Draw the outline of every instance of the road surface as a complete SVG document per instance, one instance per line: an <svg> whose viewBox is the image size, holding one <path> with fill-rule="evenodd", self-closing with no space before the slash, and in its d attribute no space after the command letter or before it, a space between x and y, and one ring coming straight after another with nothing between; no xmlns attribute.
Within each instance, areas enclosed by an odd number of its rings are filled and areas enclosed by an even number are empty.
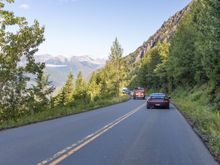
<svg viewBox="0 0 220 165"><path fill-rule="evenodd" d="M168 110L162 109L146 110L145 105L143 100L130 100L130 101L88 112L53 120L30 125L14 129L5 130L0 132L0 165L43 165L47 164L76 165L217 165L212 156L178 111L173 106Z"/></svg>

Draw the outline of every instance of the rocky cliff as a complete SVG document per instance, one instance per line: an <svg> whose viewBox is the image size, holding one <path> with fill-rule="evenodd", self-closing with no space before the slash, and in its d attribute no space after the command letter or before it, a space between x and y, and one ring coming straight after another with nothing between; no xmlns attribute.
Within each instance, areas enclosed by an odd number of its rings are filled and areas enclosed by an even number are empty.
<svg viewBox="0 0 220 165"><path fill-rule="evenodd" d="M132 53L125 57L126 61L131 64L136 62L143 58L147 51L157 45L158 42L166 40L168 43L177 29L177 27L184 16L185 14L186 13L190 11L190 4L183 9L175 14L175 15L171 17L166 21L163 24L160 29L145 42L144 41L143 45L138 48Z"/></svg>

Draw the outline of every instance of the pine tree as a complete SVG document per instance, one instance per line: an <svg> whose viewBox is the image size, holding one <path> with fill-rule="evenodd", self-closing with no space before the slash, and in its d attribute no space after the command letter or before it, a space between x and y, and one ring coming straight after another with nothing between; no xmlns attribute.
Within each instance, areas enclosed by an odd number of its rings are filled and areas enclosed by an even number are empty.
<svg viewBox="0 0 220 165"><path fill-rule="evenodd" d="M161 62L162 63L157 64L155 70L154 68L154 72L157 76L159 80L159 82L158 86L164 90L164 91L168 92L168 74L167 70L168 62L169 48L169 44L165 41L161 42L163 43L158 43L157 48L160 56Z"/></svg>
<svg viewBox="0 0 220 165"><path fill-rule="evenodd" d="M181 23L171 42L169 57L168 62L168 70L169 76L173 78L175 86L182 85L180 86L186 85L191 86L195 85L195 70L193 62L195 58L195 43L196 33L194 25L190 22L192 22L192 16L193 15L189 14L184 17L184 18Z"/></svg>
<svg viewBox="0 0 220 165"><path fill-rule="evenodd" d="M67 105L73 102L74 85L74 77L72 73L73 72L70 72L67 79L66 83L64 85L55 97L54 100L55 107L56 106L62 106Z"/></svg>
<svg viewBox="0 0 220 165"><path fill-rule="evenodd" d="M97 74L94 72L93 72L88 85L88 92L91 98L91 101L93 101L100 96L101 93L99 92L101 91L100 88L101 90L100 86L97 81Z"/></svg>
<svg viewBox="0 0 220 165"><path fill-rule="evenodd" d="M34 110L36 111L44 109L44 108L49 106L51 95L55 88L52 84L51 80L50 82L49 80L49 76L42 72L39 72L36 79L36 85L33 85L33 88L34 104L35 105Z"/></svg>
<svg viewBox="0 0 220 165"><path fill-rule="evenodd" d="M120 43L119 43L117 38L116 38L111 48L111 52L110 52L108 64L110 68L112 75L113 81L115 88L116 96L119 97L121 85L122 82L124 77L123 75L124 69L124 62L122 57L123 53L123 49L121 47Z"/></svg>
<svg viewBox="0 0 220 165"><path fill-rule="evenodd" d="M68 76L67 80L63 88L64 97L64 101L63 104L66 105L72 102L73 101L74 85L74 77L71 71Z"/></svg>
<svg viewBox="0 0 220 165"><path fill-rule="evenodd" d="M75 89L76 93L80 93L82 91L86 89L86 83L83 78L82 73L81 71L80 71L77 76L76 82L76 86Z"/></svg>
<svg viewBox="0 0 220 165"><path fill-rule="evenodd" d="M220 86L220 49L219 44L220 46L220 16L219 12L220 6L220 2L217 0L209 1L205 0L202 0L195 2L193 6L194 22L198 35L196 42L196 53L200 58L201 67L199 69L204 68L206 76L207 76L214 86L218 85Z"/></svg>
<svg viewBox="0 0 220 165"><path fill-rule="evenodd" d="M88 93L87 85L83 77L82 72L79 72L77 76L77 78L75 84L76 84L75 86L74 99L77 101L81 102L86 103L90 102L91 99L90 98L89 91Z"/></svg>
<svg viewBox="0 0 220 165"><path fill-rule="evenodd" d="M54 97L53 96L54 107L60 106L64 106L65 100L65 94L63 88L61 88L57 95Z"/></svg>

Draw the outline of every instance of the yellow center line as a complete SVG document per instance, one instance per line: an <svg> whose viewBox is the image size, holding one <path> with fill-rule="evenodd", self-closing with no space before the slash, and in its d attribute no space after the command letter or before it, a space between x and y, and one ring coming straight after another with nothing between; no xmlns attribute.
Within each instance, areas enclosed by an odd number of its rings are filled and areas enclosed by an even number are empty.
<svg viewBox="0 0 220 165"><path fill-rule="evenodd" d="M82 148L88 144L93 141L106 132L126 119L137 112L138 111L143 107L145 106L145 103L140 106L136 108L128 113L108 124L103 127L94 133L91 134L87 136L81 140L76 143L73 144L67 147L61 151L60 151L55 154L50 158L46 160L44 160L37 164L38 165L43 165L47 164L51 165L55 165L59 163Z"/></svg>

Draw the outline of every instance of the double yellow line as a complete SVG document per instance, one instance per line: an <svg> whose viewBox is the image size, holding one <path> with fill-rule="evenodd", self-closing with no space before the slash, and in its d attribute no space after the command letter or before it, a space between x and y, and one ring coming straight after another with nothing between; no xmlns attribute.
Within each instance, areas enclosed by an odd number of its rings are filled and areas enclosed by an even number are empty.
<svg viewBox="0 0 220 165"><path fill-rule="evenodd" d="M81 140L76 143L73 144L58 152L52 156L52 157L42 161L36 165L44 165L48 164L51 165L55 165L59 163L71 155L72 155L79 150L88 144L93 141L106 132L120 123L137 112L138 111L143 107L146 105L144 104L142 104L142 105L138 107L126 114L121 117L120 117L112 122L106 125L94 133L91 134L87 136Z"/></svg>

